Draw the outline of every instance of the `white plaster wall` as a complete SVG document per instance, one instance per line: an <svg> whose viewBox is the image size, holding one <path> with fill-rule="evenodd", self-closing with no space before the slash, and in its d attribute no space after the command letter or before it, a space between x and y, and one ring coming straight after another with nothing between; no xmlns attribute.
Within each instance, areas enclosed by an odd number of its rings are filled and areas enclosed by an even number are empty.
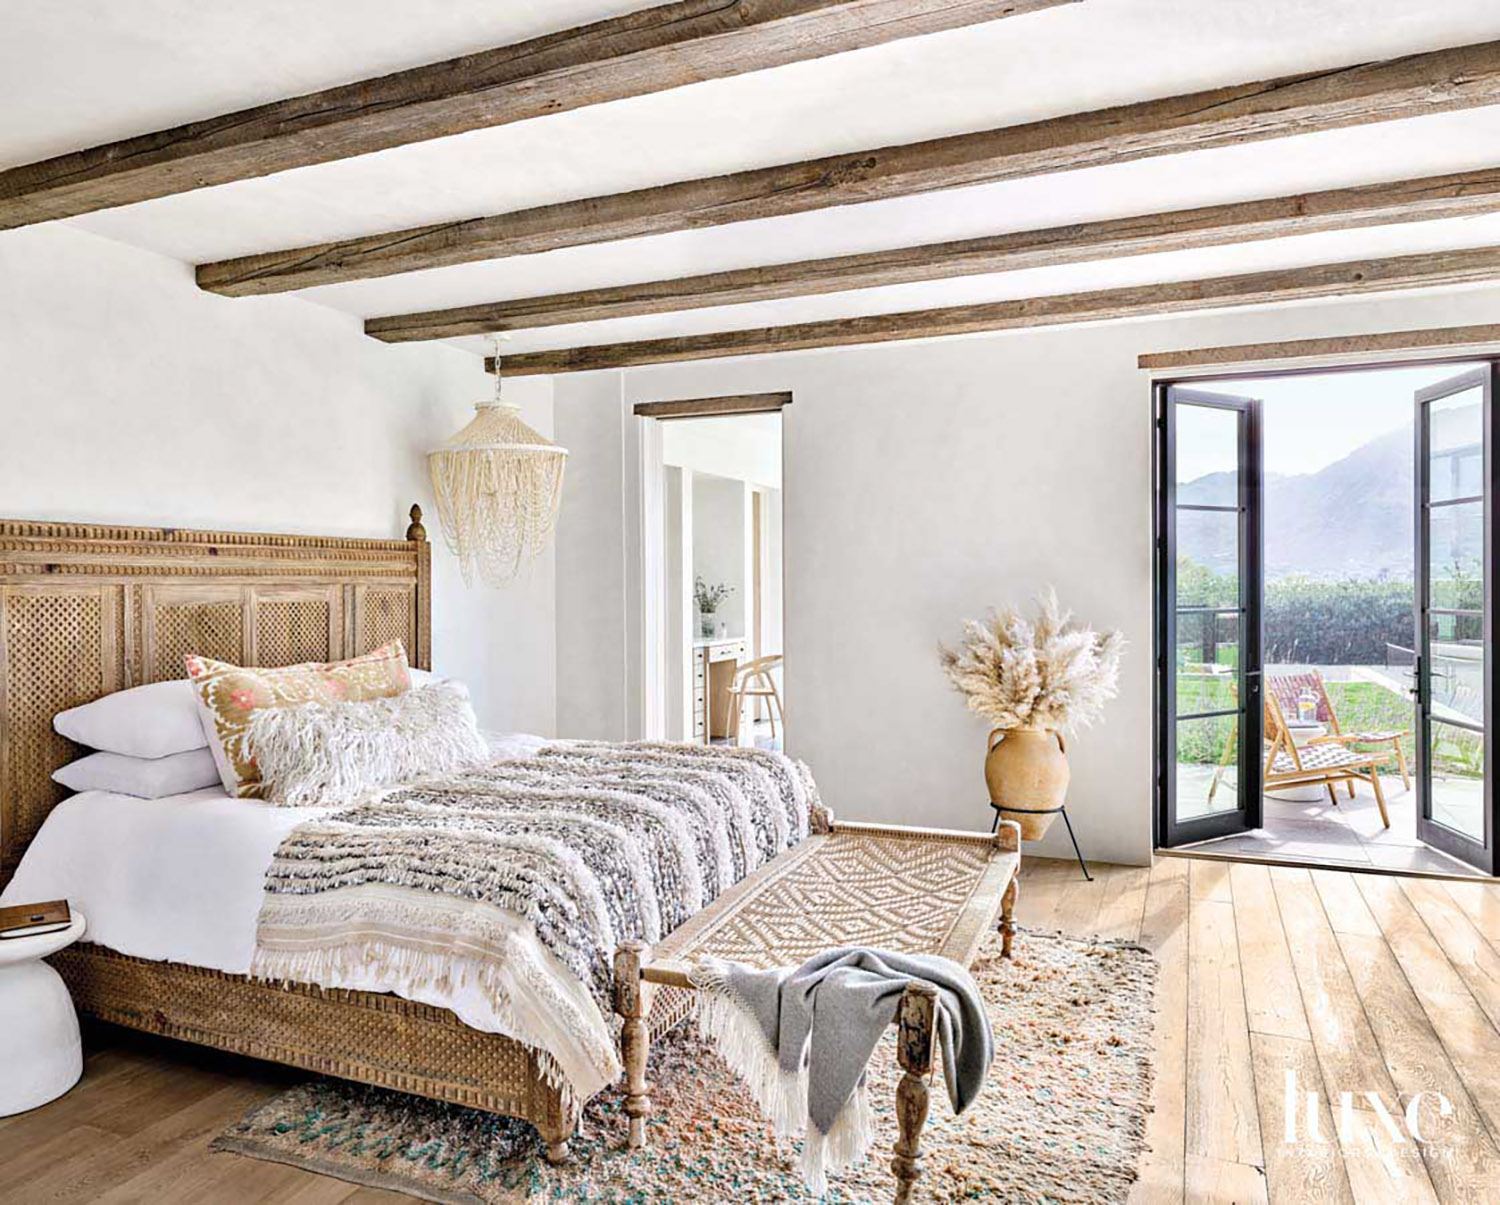
<svg viewBox="0 0 1500 1205"><path fill-rule="evenodd" d="M781 486L781 427L779 413L770 413L690 419L674 419L661 422L662 458L666 465L677 466L722 477L735 478L772 488Z"/></svg>
<svg viewBox="0 0 1500 1205"><path fill-rule="evenodd" d="M1120 694L1100 725L1069 741L1073 780L1068 806L1090 858L1142 863L1151 849L1151 440L1149 378L1134 366L1138 352L1500 320L1500 291L1480 289L1343 304L1298 305L1202 316L823 351L596 374L621 378L624 396L587 416L597 426L619 433L628 406L638 401L791 389L796 402L784 412L786 688L790 753L809 761L831 806L848 818L972 828L990 823L981 769L987 725L967 712L936 668L936 645L958 636L960 620L1000 603L1023 602L1051 582L1065 602L1093 624L1123 629L1129 641ZM596 501L628 524L635 504L626 481L623 511L607 496ZM1059 825L1035 851L1061 857L1068 849ZM560 690L571 652L561 645Z"/></svg>
<svg viewBox="0 0 1500 1205"><path fill-rule="evenodd" d="M556 437L570 452L556 545L558 734L573 738L621 739L637 733L628 726L628 660L631 647L627 633L625 459L624 436L628 419L621 405L621 388L618 373L591 373L557 378L554 390ZM627 509L631 526L639 529L638 503Z"/></svg>
<svg viewBox="0 0 1500 1205"><path fill-rule="evenodd" d="M426 477L424 454L469 420L471 403L489 389L478 358L446 347L392 347L367 338L352 317L290 298L231 300L198 291L186 265L57 224L6 232L0 241L0 509L6 517L208 527L391 538L404 532L409 504L421 502L434 546L434 660L437 668L469 682L482 723L491 728L552 734L556 726L554 569L550 552L508 589L465 588L441 539ZM508 386L529 421L545 432L551 429L551 382L530 380Z"/></svg>
<svg viewBox="0 0 1500 1205"><path fill-rule="evenodd" d="M766 502L765 507L766 528L764 534L762 573L763 610L761 656L784 653L784 558L782 490L775 489L765 491ZM777 684L784 705L785 697L784 670L776 670ZM762 716L769 705L762 703L757 706Z"/></svg>
<svg viewBox="0 0 1500 1205"><path fill-rule="evenodd" d="M693 477L693 581L700 577L709 585L728 584L732 591L715 613L715 618L727 624L728 636L737 638L746 636L747 542L749 492L742 481L696 473Z"/></svg>

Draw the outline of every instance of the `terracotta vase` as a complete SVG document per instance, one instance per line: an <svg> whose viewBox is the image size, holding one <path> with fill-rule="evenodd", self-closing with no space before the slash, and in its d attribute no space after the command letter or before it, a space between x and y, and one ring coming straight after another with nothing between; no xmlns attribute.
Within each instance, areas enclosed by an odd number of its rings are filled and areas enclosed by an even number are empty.
<svg viewBox="0 0 1500 1205"><path fill-rule="evenodd" d="M1056 813L1037 815L1029 812L1062 807L1070 776L1063 737L1060 732L1038 727L1009 728L991 731L985 774L991 800L1005 819L1019 823L1023 840L1032 841L1040 839L1057 819Z"/></svg>

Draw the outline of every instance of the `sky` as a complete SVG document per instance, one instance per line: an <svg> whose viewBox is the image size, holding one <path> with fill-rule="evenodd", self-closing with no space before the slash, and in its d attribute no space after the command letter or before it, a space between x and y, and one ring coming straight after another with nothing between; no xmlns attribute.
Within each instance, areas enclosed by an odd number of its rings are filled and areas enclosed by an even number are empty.
<svg viewBox="0 0 1500 1205"><path fill-rule="evenodd" d="M1442 364L1333 373L1213 381L1189 385L1196 390L1262 400L1264 471L1288 475L1312 473L1346 456L1361 445L1396 429L1411 429L1415 390L1462 373L1474 365ZM1189 481L1205 474L1234 468L1227 435L1205 423L1179 425L1179 481Z"/></svg>

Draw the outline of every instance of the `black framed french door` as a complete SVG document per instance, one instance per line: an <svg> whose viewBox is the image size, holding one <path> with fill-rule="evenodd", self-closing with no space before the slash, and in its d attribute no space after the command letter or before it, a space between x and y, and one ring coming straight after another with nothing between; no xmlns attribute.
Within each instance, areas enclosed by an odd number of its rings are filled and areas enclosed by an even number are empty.
<svg viewBox="0 0 1500 1205"><path fill-rule="evenodd" d="M1254 829L1261 825L1262 729L1261 660L1262 542L1261 525L1261 421L1259 401L1170 385L1157 387L1156 507L1157 844L1168 847Z"/></svg>
<svg viewBox="0 0 1500 1205"><path fill-rule="evenodd" d="M1490 774L1492 683L1491 643L1495 554L1493 503L1497 487L1494 400L1497 365L1490 362L1415 393L1415 653L1413 692L1416 702L1417 838L1492 875L1497 870L1495 792Z"/></svg>

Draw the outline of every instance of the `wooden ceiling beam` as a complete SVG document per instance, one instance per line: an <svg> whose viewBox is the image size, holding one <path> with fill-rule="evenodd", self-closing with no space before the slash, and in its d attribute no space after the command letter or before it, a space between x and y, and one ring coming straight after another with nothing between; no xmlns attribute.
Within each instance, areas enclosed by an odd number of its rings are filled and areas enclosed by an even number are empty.
<svg viewBox="0 0 1500 1205"><path fill-rule="evenodd" d="M1291 359L1322 359L1352 355L1368 355L1463 348L1500 344L1500 324L1478 324L1465 326L1406 330L1339 336L1330 336L1255 344L1228 345L1140 354L1137 358L1137 368L1148 370L1192 368L1260 363Z"/></svg>
<svg viewBox="0 0 1500 1205"><path fill-rule="evenodd" d="M365 333L387 342L430 340L824 294L843 291L1059 265L1354 228L1500 212L1500 167L1435 177L1102 221L628 285L367 319Z"/></svg>
<svg viewBox="0 0 1500 1205"><path fill-rule="evenodd" d="M1233 86L1020 125L728 174L495 215L411 228L300 248L267 252L198 266L198 284L209 291L238 296L284 291L622 239L709 227L929 192L1500 103L1500 41Z"/></svg>
<svg viewBox="0 0 1500 1205"><path fill-rule="evenodd" d="M783 326L528 353L503 357L506 377L568 373L896 341L1153 316L1299 300L1351 296L1418 288L1494 282L1500 275L1500 246L1337 263L1240 275L831 320Z"/></svg>
<svg viewBox="0 0 1500 1205"><path fill-rule="evenodd" d="M778 412L793 402L792 392L770 392L765 393L637 403L633 408L633 413L638 416L666 420Z"/></svg>
<svg viewBox="0 0 1500 1205"><path fill-rule="evenodd" d="M1072 0L677 0L644 10L516 43L114 142L0 172L0 230L56 219L641 95L1078 2Z"/></svg>

